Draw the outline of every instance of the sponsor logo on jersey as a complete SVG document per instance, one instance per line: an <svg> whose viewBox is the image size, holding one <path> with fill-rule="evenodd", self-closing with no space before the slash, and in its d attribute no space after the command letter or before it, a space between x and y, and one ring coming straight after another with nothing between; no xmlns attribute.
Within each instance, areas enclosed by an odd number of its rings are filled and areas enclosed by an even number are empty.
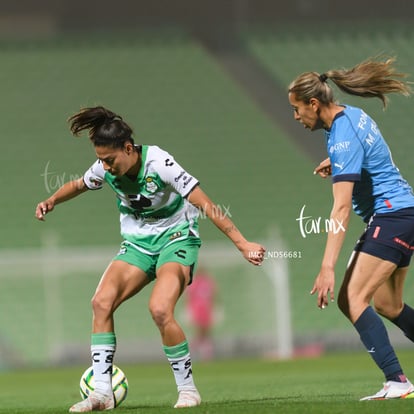
<svg viewBox="0 0 414 414"><path fill-rule="evenodd" d="M151 200L141 194L133 194L128 196L129 206L136 210L137 213L141 212L146 208L150 207L152 204Z"/></svg>
<svg viewBox="0 0 414 414"><path fill-rule="evenodd" d="M183 169L178 176L174 178L174 181L177 182L183 177L185 176L185 172Z"/></svg>
<svg viewBox="0 0 414 414"><path fill-rule="evenodd" d="M368 145L371 146L373 145L375 141L375 137L373 136L369 133L368 134L368 135L366 139L365 140Z"/></svg>
<svg viewBox="0 0 414 414"><path fill-rule="evenodd" d="M329 150L330 154L337 153L349 152L351 143L350 141L342 141L330 146Z"/></svg>
<svg viewBox="0 0 414 414"><path fill-rule="evenodd" d="M187 188L186 187L193 179L193 177L191 176L189 177L187 177L184 182L183 188Z"/></svg>
<svg viewBox="0 0 414 414"><path fill-rule="evenodd" d="M174 178L174 181L178 183L181 179L183 182L183 188L185 189L188 184L193 180L193 177L188 175L183 169L178 176Z"/></svg>
<svg viewBox="0 0 414 414"><path fill-rule="evenodd" d="M362 130L364 130L366 125L368 121L368 115L364 112L362 111L358 124L358 128Z"/></svg>

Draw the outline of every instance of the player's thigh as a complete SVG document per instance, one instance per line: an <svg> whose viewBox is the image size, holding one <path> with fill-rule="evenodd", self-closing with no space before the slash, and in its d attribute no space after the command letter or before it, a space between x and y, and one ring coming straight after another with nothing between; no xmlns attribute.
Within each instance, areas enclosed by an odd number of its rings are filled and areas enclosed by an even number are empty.
<svg viewBox="0 0 414 414"><path fill-rule="evenodd" d="M193 237L188 238L171 244L162 250L158 258L156 268L156 275L157 279L166 274L175 274L179 276L179 280L184 278L184 287L192 283L193 276L197 267L199 251L201 243L200 239Z"/></svg>
<svg viewBox="0 0 414 414"><path fill-rule="evenodd" d="M190 238L175 242L163 249L158 258L156 270L156 277L154 286L152 290L149 304L151 312L157 309L162 312L172 312L178 300L186 288L191 282L197 265L198 255L200 248L200 239L191 236Z"/></svg>
<svg viewBox="0 0 414 414"><path fill-rule="evenodd" d="M187 285L191 283L197 263L200 244L198 239L187 239L180 242L173 243L162 251L158 259L155 284L151 294L150 307L156 303L158 304L163 303L171 309L173 308Z"/></svg>
<svg viewBox="0 0 414 414"><path fill-rule="evenodd" d="M393 263L363 252L358 252L354 263L351 272L347 275L341 288L341 295L346 294L349 305L349 315L353 322L357 319L365 308L369 303L380 286L384 284L388 280L395 270L397 266Z"/></svg>
<svg viewBox="0 0 414 414"><path fill-rule="evenodd" d="M178 300L182 294L190 278L190 270L189 266L185 266L174 262L164 263L158 270L157 274L150 298L149 306L152 313L172 313Z"/></svg>
<svg viewBox="0 0 414 414"><path fill-rule="evenodd" d="M145 272L138 267L127 262L119 260L113 260L106 269L97 287L93 300L94 303L104 304L114 310L123 302L136 294L146 286L150 281Z"/></svg>

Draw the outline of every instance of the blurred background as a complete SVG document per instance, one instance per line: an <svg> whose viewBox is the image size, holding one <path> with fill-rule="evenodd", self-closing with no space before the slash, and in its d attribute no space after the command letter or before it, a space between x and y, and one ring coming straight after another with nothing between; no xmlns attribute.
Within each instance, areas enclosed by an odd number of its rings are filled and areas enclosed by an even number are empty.
<svg viewBox="0 0 414 414"><path fill-rule="evenodd" d="M91 320L90 299L107 264L117 252L120 241L118 215L113 194L109 188L85 194L59 207L42 223L34 220L35 205L52 194L62 183L82 176L96 158L87 137L73 138L68 131L67 118L84 106L103 105L121 115L133 128L137 143L160 145L200 181L201 185L225 214L229 214L247 238L264 243L268 251L264 266L253 268L207 219L200 217L203 245L199 265L214 281L213 307L208 349L193 352L199 358L226 358L252 356L283 358L362 348L356 333L334 304L321 313L309 293L319 268L325 242L325 222L331 210L331 182L313 177L313 167L326 157L322 133L305 131L295 122L287 98L287 86L299 73L349 67L364 59L381 54L396 56L399 70L414 75L414 3L405 1L267 0L154 0L150 1L2 0L0 7L0 80L2 215L0 253L0 369L39 365L60 365L88 361ZM412 121L413 99L393 95L385 113L379 101L353 98L336 93L339 101L363 107L377 121L392 150L393 158L405 177L414 185ZM131 362L164 358L158 334L147 309L149 289L125 303L115 314L118 343L117 360ZM354 243L364 228L362 221L354 215L337 269L337 289ZM197 331L185 296L176 314L196 347ZM389 325L393 342L402 348L412 345ZM406 301L414 304L414 283L412 274L407 278Z"/></svg>

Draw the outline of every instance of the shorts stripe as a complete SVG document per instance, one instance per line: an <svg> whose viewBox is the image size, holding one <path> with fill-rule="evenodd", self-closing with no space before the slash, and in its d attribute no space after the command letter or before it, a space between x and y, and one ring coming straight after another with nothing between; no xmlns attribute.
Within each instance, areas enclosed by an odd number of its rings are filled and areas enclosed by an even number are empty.
<svg viewBox="0 0 414 414"><path fill-rule="evenodd" d="M405 247L405 248L410 250L414 250L414 246L410 245L397 237L395 237L394 240L396 243L401 245Z"/></svg>

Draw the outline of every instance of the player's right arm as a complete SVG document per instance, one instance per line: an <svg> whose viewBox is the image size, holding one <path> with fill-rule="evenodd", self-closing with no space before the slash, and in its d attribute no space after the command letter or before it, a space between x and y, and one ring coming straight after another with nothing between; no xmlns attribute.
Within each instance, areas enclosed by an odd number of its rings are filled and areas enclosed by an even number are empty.
<svg viewBox="0 0 414 414"><path fill-rule="evenodd" d="M83 177L66 183L62 186L53 194L47 199L41 202L37 206L35 215L38 220L44 221L45 215L53 210L56 205L71 199L79 195L88 190L88 188L85 184Z"/></svg>

